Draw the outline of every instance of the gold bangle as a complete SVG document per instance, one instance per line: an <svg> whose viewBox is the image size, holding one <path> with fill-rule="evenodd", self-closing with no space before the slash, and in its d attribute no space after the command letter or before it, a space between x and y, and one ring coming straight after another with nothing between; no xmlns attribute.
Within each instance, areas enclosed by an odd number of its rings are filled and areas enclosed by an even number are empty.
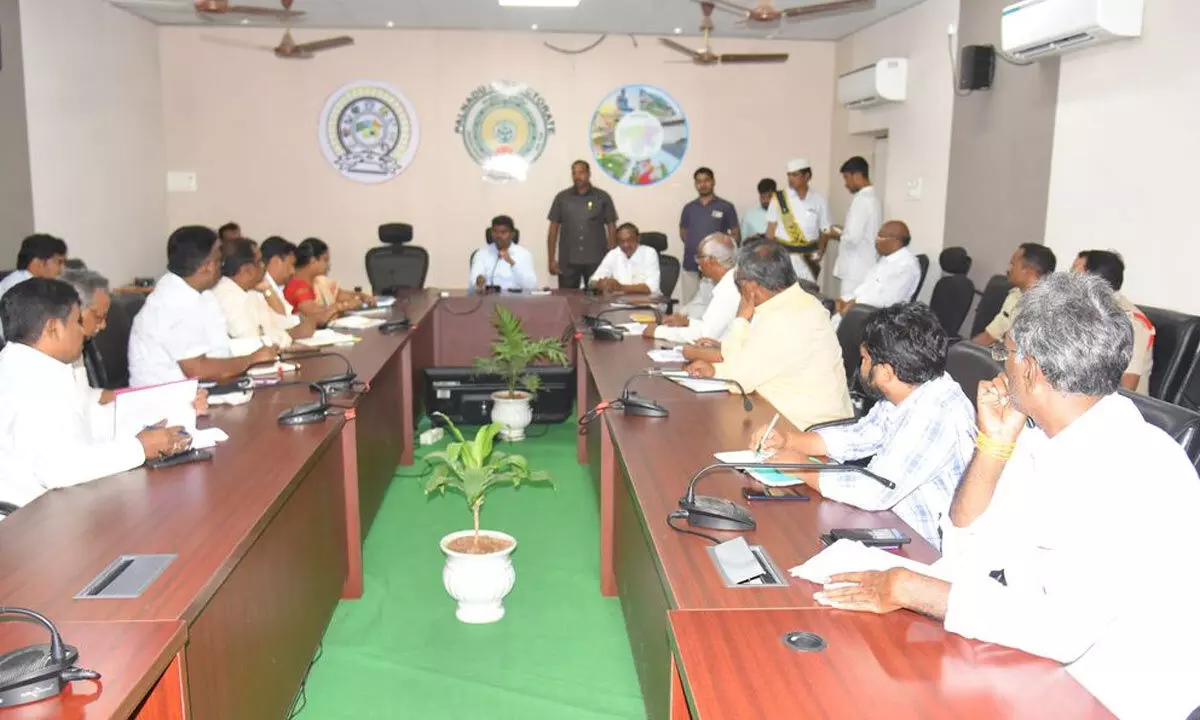
<svg viewBox="0 0 1200 720"><path fill-rule="evenodd" d="M995 440L989 437L980 430L976 437L976 447L984 454L999 460L1006 460L1010 459L1016 446L1016 442L1003 442Z"/></svg>

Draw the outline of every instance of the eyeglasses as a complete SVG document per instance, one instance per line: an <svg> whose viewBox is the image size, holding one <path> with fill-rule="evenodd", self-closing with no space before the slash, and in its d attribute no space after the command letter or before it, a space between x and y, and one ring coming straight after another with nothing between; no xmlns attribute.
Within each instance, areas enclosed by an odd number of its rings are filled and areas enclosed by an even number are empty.
<svg viewBox="0 0 1200 720"><path fill-rule="evenodd" d="M989 346L990 355L994 361L1001 363L1005 363L1009 354L1015 354L1017 351L1004 345L1003 342L997 342Z"/></svg>

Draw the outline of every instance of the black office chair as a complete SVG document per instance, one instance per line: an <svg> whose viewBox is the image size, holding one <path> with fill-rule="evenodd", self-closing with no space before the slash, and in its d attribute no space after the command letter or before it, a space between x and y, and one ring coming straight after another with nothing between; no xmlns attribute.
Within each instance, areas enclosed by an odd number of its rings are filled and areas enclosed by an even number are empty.
<svg viewBox="0 0 1200 720"><path fill-rule="evenodd" d="M916 258L918 262L920 270L920 275L918 285L910 298L910 302L916 300L926 280L930 264L929 257L925 254L917 254Z"/></svg>
<svg viewBox="0 0 1200 720"><path fill-rule="evenodd" d="M366 270L374 295L385 295L401 289L420 289L424 287L429 265L429 255L425 249L411 244L413 237L413 227L405 223L388 223L378 226L378 236L383 245L369 250L365 257Z"/></svg>
<svg viewBox="0 0 1200 720"><path fill-rule="evenodd" d="M977 307L970 337L975 337L985 329L1000 311L1008 294L1013 287L1008 281L1006 275L994 275L989 280L981 294L981 298Z"/></svg>
<svg viewBox="0 0 1200 720"><path fill-rule="evenodd" d="M640 243L656 250L659 254L660 276L660 293L665 298L671 298L682 271L680 259L665 254L668 244L667 236L663 233L654 231L640 233ZM672 311L675 300L668 300L668 312Z"/></svg>
<svg viewBox="0 0 1200 720"><path fill-rule="evenodd" d="M94 387L113 390L129 386L128 344L134 318L144 305L146 297L140 293L114 293L104 329L85 345L84 362L87 369L90 384Z"/></svg>
<svg viewBox="0 0 1200 720"><path fill-rule="evenodd" d="M1120 394L1132 400L1146 421L1164 431L1181 445L1194 465L1200 464L1200 413L1155 398L1142 395L1121 388Z"/></svg>
<svg viewBox="0 0 1200 720"><path fill-rule="evenodd" d="M640 243L654 249L661 255L667 251L668 245L668 239L665 233L654 231L648 231L640 234Z"/></svg>
<svg viewBox="0 0 1200 720"><path fill-rule="evenodd" d="M878 308L873 306L861 304L855 304L843 315L837 329L837 338L842 352L844 367L848 383L853 388L856 382L861 361L860 349L862 342L863 326L868 315Z"/></svg>
<svg viewBox="0 0 1200 720"><path fill-rule="evenodd" d="M1168 402L1177 402L1182 388L1194 362L1200 340L1200 318L1171 310L1140 305L1142 311L1155 327L1155 335L1153 351L1153 365L1149 381L1149 395Z"/></svg>
<svg viewBox="0 0 1200 720"><path fill-rule="evenodd" d="M0 502L0 518L5 517L9 515L19 509L16 505L6 502Z"/></svg>
<svg viewBox="0 0 1200 720"><path fill-rule="evenodd" d="M969 341L954 343L948 350L946 371L958 382L964 393L971 400L973 407L977 399L979 381L993 379L1003 371L1003 366L992 358L990 349Z"/></svg>
<svg viewBox="0 0 1200 720"><path fill-rule="evenodd" d="M967 276L972 264L972 259L962 247L951 247L943 250L939 256L939 264L945 275L937 281L933 289L929 305L951 338L957 337L968 314L974 297L975 288L973 283Z"/></svg>

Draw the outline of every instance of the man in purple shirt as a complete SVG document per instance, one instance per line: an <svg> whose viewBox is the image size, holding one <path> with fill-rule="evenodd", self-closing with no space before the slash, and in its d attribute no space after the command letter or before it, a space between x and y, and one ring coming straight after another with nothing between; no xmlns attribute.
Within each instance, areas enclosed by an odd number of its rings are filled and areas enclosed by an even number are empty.
<svg viewBox="0 0 1200 720"><path fill-rule="evenodd" d="M737 212L732 204L714 194L715 182L713 171L706 167L700 167L693 175L698 197L683 207L680 223L680 232L684 247L681 280L681 299L684 304L688 303L699 289L700 276L696 256L701 241L713 233L727 233L739 244L741 240Z"/></svg>

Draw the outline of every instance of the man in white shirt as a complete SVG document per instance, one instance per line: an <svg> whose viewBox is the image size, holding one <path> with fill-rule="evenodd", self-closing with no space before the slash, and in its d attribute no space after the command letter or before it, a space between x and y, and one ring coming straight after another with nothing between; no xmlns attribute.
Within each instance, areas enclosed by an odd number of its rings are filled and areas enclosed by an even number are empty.
<svg viewBox="0 0 1200 720"><path fill-rule="evenodd" d="M511 217L502 215L493 218L491 225L491 243L475 251L471 261L469 284L477 292L482 292L491 287L513 291L531 291L537 289L537 276L532 255L528 250L513 242L515 235L515 226Z"/></svg>
<svg viewBox="0 0 1200 720"><path fill-rule="evenodd" d="M17 284L34 277L53 279L59 277L63 272L67 258L68 250L67 245L61 239L45 234L35 234L24 239L18 252L16 263L16 270L10 273L0 281L0 298ZM0 341L6 336L0 330Z"/></svg>
<svg viewBox="0 0 1200 720"><path fill-rule="evenodd" d="M831 228L831 218L826 198L809 187L812 176L811 166L808 160L800 158L789 161L787 168L788 187L783 193L788 208L780 209L780 192L776 192L766 216L767 224L765 235L768 239L774 239L787 247L792 253L791 261L798 278L804 280L815 281L816 277L807 260L816 260L809 255L819 250L821 240Z"/></svg>
<svg viewBox="0 0 1200 720"><path fill-rule="evenodd" d="M758 201L755 205L745 210L741 215L742 220L741 229L741 237L743 241L758 235L765 235L767 228L767 213L777 189L777 184L774 179L764 178L757 184Z"/></svg>
<svg viewBox="0 0 1200 720"><path fill-rule="evenodd" d="M220 249L215 231L201 226L186 226L176 230L167 241L168 272L160 279L133 323L129 342L130 382L135 387L195 378L204 381L223 381L244 373L251 365L273 362L279 357L275 346L264 346L251 355L232 357L226 321L212 290L220 278Z"/></svg>
<svg viewBox="0 0 1200 720"><path fill-rule="evenodd" d="M827 456L840 463L869 457L868 470L895 483L891 489L862 474L838 472L818 473L805 478L805 483L828 498L871 511L890 510L935 547L941 547L939 523L948 510L954 493L973 454L975 432L974 409L959 385L945 370L949 339L939 320L927 306L912 301L876 310L865 321L862 333L860 380L866 392L879 400L866 416L853 423L788 434L774 432L763 441L762 449L773 452L771 462L806 463L810 455ZM753 435L750 446L755 448L765 433L765 426Z"/></svg>
<svg viewBox="0 0 1200 720"><path fill-rule="evenodd" d="M263 294L256 289L261 286L266 271L256 242L241 237L226 244L222 261L222 277L212 292L216 298L226 322L229 338L241 340L260 340L265 345L289 347L293 340L312 337L316 329L315 320L304 316L299 323L289 327L285 317L271 310Z"/></svg>
<svg viewBox="0 0 1200 720"><path fill-rule="evenodd" d="M857 289L877 260L875 238L882 221L882 206L869 178L869 166L866 160L858 155L846 161L840 168L847 190L854 195L847 213L844 228L832 228L831 235L839 238L840 242L833 275L841 280L840 292L845 293Z"/></svg>
<svg viewBox="0 0 1200 720"><path fill-rule="evenodd" d="M649 323L642 336L680 343L691 343L702 338L722 339L736 315L741 301L741 295L735 283L736 248L733 238L723 233L714 233L703 239L698 248L696 258L700 273L703 277L697 297L705 295L711 299L705 307L690 306L686 315L671 315L664 317L662 325Z"/></svg>
<svg viewBox="0 0 1200 720"><path fill-rule="evenodd" d="M640 244L640 232L634 223L624 223L617 229L617 246L606 254L591 279L591 286L605 293L628 293L656 295L660 293L660 269L658 253L652 248Z"/></svg>
<svg viewBox="0 0 1200 720"><path fill-rule="evenodd" d="M850 307L857 303L878 307L884 307L911 300L920 281L920 267L915 255L907 248L912 240L907 225L900 221L889 221L881 227L875 239L875 247L879 254L879 259L856 288L836 300L835 325Z"/></svg>
<svg viewBox="0 0 1200 720"><path fill-rule="evenodd" d="M265 270L264 277L259 289L271 310L282 317L288 329L300 323L301 318L283 295L283 288L295 273L296 246L280 236L270 236L259 246Z"/></svg>
<svg viewBox="0 0 1200 720"><path fill-rule="evenodd" d="M84 336L78 295L69 283L34 277L14 288L0 302L0 318L9 341L0 354L0 501L22 506L49 490L75 485L138 467L145 459L182 451L190 443L178 427L145 429L136 436L112 437L113 421L109 404L108 436L98 434L75 380L71 364L81 353Z"/></svg>
<svg viewBox="0 0 1200 720"><path fill-rule="evenodd" d="M851 585L825 588L817 600L837 608L887 612L906 607L943 620L947 630L973 639L1012 647L1061 662L1076 680L1119 718L1184 718L1200 704L1200 665L1194 652L1200 641L1200 618L1190 603L1200 590L1200 576L1196 572L1195 516L1200 509L1200 480L1182 448L1165 433L1145 421L1132 401L1116 393L1132 353L1132 328L1108 284L1096 276L1061 273L1046 276L1022 296L1020 310L996 355L1004 360L1004 373L979 385L977 450L942 524L944 557L933 569L949 582L907 570L833 575L831 581Z"/></svg>

